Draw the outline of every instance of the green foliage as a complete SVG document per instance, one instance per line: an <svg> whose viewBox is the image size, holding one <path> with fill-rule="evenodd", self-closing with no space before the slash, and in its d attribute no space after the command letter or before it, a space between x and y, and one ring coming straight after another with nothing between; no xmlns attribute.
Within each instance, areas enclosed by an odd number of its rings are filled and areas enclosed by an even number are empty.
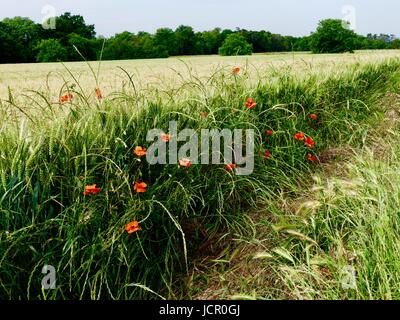
<svg viewBox="0 0 400 320"><path fill-rule="evenodd" d="M5 24L1 22L0 23L0 63L8 63L21 62L21 61L18 56L18 52L22 51L21 50L17 43L10 34L10 27Z"/></svg>
<svg viewBox="0 0 400 320"><path fill-rule="evenodd" d="M60 40L63 45L68 46L68 36L73 33L78 35L84 38L90 39L94 38L96 34L94 25L86 25L85 21L83 17L79 15L73 15L67 12L56 18L56 28L54 29L44 30L44 38L52 38Z"/></svg>
<svg viewBox="0 0 400 320"><path fill-rule="evenodd" d="M301 38L296 42L295 43L293 47L294 51L310 51L310 37L305 37Z"/></svg>
<svg viewBox="0 0 400 320"><path fill-rule="evenodd" d="M242 35L234 33L236 34L230 34L226 39L223 44L219 49L219 54L223 56L247 55L251 55L253 51L252 45L247 42L245 38Z"/></svg>
<svg viewBox="0 0 400 320"><path fill-rule="evenodd" d="M192 27L188 26L186 26L180 25L175 31L175 36L177 48L177 55L192 55L196 54L195 47L196 43L196 39L195 34Z"/></svg>
<svg viewBox="0 0 400 320"><path fill-rule="evenodd" d="M122 59L133 59L156 58L164 58L168 57L170 53L165 43L161 40L159 35L156 39L146 32L141 32L136 35L128 32L124 32L114 36L106 42L106 44L103 55L103 60L109 60Z"/></svg>
<svg viewBox="0 0 400 320"><path fill-rule="evenodd" d="M179 53L177 34L171 29L167 28L161 28L156 31L156 33L154 36L154 45L158 48L157 51L165 52L164 55L167 56L172 56L179 55L180 51Z"/></svg>
<svg viewBox="0 0 400 320"><path fill-rule="evenodd" d="M200 52L201 54L205 54L207 55L217 53L219 48L222 44L221 39L221 33L220 29L217 28L213 30L201 32L197 34L196 52Z"/></svg>
<svg viewBox="0 0 400 320"><path fill-rule="evenodd" d="M95 26L87 24L82 16L72 14L67 12L56 18L56 29L44 30L40 24L34 22L27 18L16 17L11 19L5 19L0 22L0 63L34 62L42 59L43 54L38 58L36 48L42 40L55 39L64 47L68 54L58 56L66 58L62 61L74 61L81 60L82 56L87 60L94 60L98 59L105 40L105 49L103 57L106 60L160 58L165 58L170 56L214 54L229 55L242 55L256 53L291 51L335 52L343 52L358 49L393 49L400 48L400 41L393 35L386 34L361 36L357 35L343 27L340 20L326 20L321 22L316 33L305 37L284 36L266 31L253 31L242 29L233 30L216 28L210 31L194 32L193 27L180 25L175 31L169 28L159 28L154 35L146 32L131 33L127 31L115 35L107 39L100 37L96 38ZM81 54L76 51L75 46Z"/></svg>
<svg viewBox="0 0 400 320"><path fill-rule="evenodd" d="M356 42L357 36L353 31L349 29L348 23L338 19L328 19L320 22L316 32L312 34L311 39L310 47L313 53L333 53L354 52L356 46Z"/></svg>
<svg viewBox="0 0 400 320"><path fill-rule="evenodd" d="M42 31L39 25L27 18L16 17L11 19L7 18L2 21L7 26L9 31L9 35L13 40L15 44L16 49L13 53L15 60L23 62L35 62L35 55L34 48L40 40Z"/></svg>
<svg viewBox="0 0 400 320"><path fill-rule="evenodd" d="M122 32L124 33L117 34L113 37L107 40L107 44L104 50L103 59L108 60L112 60L117 57L122 60L128 59L132 59L138 56L138 49L135 45L135 40L134 35L128 32Z"/></svg>
<svg viewBox="0 0 400 320"><path fill-rule="evenodd" d="M46 40L42 40L36 48L37 52L37 61L40 62L51 62L64 61L68 58L68 53L66 49L62 45L59 40L53 39L50 39Z"/></svg>
<svg viewBox="0 0 400 320"><path fill-rule="evenodd" d="M69 50L69 55L68 60L75 61L82 61L82 56L87 60L97 60L97 52L101 52L101 40L97 41L94 39L88 39L74 33L68 34L68 43L71 50Z"/></svg>
<svg viewBox="0 0 400 320"><path fill-rule="evenodd" d="M240 33L242 35L246 38L247 42L251 44L253 47L254 52L269 52L273 51L272 42L272 34L269 32L263 31L257 32L253 31L241 30ZM281 51L285 51L283 49L283 47Z"/></svg>
<svg viewBox="0 0 400 320"><path fill-rule="evenodd" d="M391 42L390 47L393 49L400 49L400 39L395 39L395 40Z"/></svg>

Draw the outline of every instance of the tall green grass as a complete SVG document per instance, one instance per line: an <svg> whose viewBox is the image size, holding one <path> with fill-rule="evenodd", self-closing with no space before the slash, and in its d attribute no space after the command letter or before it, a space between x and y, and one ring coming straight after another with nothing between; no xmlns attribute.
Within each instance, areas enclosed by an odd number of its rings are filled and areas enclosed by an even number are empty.
<svg viewBox="0 0 400 320"><path fill-rule="evenodd" d="M286 73L275 73L270 82L251 83L246 75L235 76L220 71L206 81L193 77L178 90L167 92L136 91L133 83L130 89L115 93L102 101L96 101L92 94L77 90L79 82L69 89L76 95L71 104L60 106L51 102L46 94L35 93L31 100L37 112L33 112L14 102L10 93L9 101L0 103L5 119L0 124L0 297L24 299L111 299L178 298L176 287L191 268L191 258L201 254L202 243L220 234L232 235L248 228L250 223L243 212L256 206L259 200L273 197L276 190L292 189L294 182L305 172L311 172L314 165L307 162L306 156L310 151L292 137L299 130L313 137L316 142L315 155L331 144L346 141L354 146L361 145L367 131L359 123L369 115L371 106L392 85L397 83L400 63L397 59L378 64L354 65L346 71L324 77L313 76L301 81ZM226 171L223 165L195 165L187 170L174 165L148 165L145 160L139 161L133 153L134 146L147 146L145 139L148 129L159 128L168 131L168 122L176 120L180 129L223 129L248 128L257 131L255 172L249 176L236 176ZM41 291L42 268L47 263L57 269L57 286L55 290ZM125 223L138 219L142 227L142 231L130 236L124 230ZM83 197L84 186L94 183L101 187L101 193L90 197ZM148 193L137 195L131 188L138 179L149 184ZM247 97L253 97L258 104L254 110L245 109L244 104ZM320 119L315 123L308 119L309 113L317 113ZM271 149L272 159L263 159L264 149ZM274 130L274 136L267 138L264 132L268 129ZM206 119L200 116L200 112L208 112Z"/></svg>
<svg viewBox="0 0 400 320"><path fill-rule="evenodd" d="M279 223L274 226L276 231L272 237L275 249L263 255L267 258L261 265L271 271L270 279L274 279L275 287L258 288L255 298L280 299L319 299L398 300L400 296L398 286L400 274L399 227L400 184L399 163L400 150L397 143L399 136L398 125L395 130L388 130L385 137L380 137L378 146L370 143L361 150L357 151L345 165L345 169L337 175L329 176L319 175L315 177L309 189L308 201L304 200L297 213L289 215L281 210L276 203L271 205L271 211ZM244 285L241 290L249 294L250 285Z"/></svg>

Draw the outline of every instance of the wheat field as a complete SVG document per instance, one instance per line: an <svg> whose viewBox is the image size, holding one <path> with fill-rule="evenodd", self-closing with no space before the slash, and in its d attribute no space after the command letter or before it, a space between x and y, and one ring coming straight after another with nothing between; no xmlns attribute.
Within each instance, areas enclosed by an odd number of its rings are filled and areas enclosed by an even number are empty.
<svg viewBox="0 0 400 320"><path fill-rule="evenodd" d="M128 83L127 75L120 68L124 69L131 76L136 86L143 89L154 88L161 90L169 90L191 80L191 77L195 76L201 79L207 79L214 73L222 69L229 70L235 66L246 66L253 81L258 81L262 78L268 78L272 71L290 72L299 77L315 74L322 76L330 71L339 72L341 68L354 63L377 62L400 56L400 50L389 50L369 51L360 51L355 54L336 54L314 55L307 53L282 53L260 54L244 57L201 56L159 59L121 61L103 61L100 65L96 62L90 62L98 78L98 85L86 62L54 63L5 65L0 65L0 99L7 99L10 88L14 95L27 94L32 90L49 93L55 98L64 84L72 81L71 72L85 91L93 91L93 87L100 86L105 94L120 91Z"/></svg>

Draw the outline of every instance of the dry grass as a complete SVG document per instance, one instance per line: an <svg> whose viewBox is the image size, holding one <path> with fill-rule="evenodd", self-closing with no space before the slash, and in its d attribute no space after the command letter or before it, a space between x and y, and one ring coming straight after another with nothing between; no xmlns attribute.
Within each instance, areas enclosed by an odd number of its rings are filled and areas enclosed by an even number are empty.
<svg viewBox="0 0 400 320"><path fill-rule="evenodd" d="M282 72L282 69L293 72L300 77L317 72L322 81L322 75L330 70L339 71L342 67L359 62L378 62L388 58L400 56L400 50L381 50L379 51L361 51L354 54L339 54L314 55L307 53L297 53L257 54L252 56L244 57L199 56L162 59L117 61L105 61L101 63L99 79L99 84L105 94L122 91L128 83L127 75L119 67L127 71L133 78L135 85L139 88L147 88L161 90L168 90L190 80L195 76L203 80L208 79L213 72L239 65L243 66L248 65L247 69L253 79L259 81L277 71ZM73 81L65 67L67 67L76 78L84 91L89 92L96 86L96 82L85 62L62 63L0 65L0 99L8 99L8 87L12 90L15 96L30 90L51 93L54 99L58 98L56 94L64 84ZM92 62L93 67L97 73L98 62Z"/></svg>

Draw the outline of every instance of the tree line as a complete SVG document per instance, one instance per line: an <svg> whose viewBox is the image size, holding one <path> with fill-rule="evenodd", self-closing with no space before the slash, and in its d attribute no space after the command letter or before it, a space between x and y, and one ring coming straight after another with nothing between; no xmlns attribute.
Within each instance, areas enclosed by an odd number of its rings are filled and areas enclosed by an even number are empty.
<svg viewBox="0 0 400 320"><path fill-rule="evenodd" d="M0 23L0 63L19 63L65 61L80 61L83 57L88 60L110 60L156 58L165 58L171 56L219 54L224 55L242 55L254 53L294 51L335 52L351 51L359 49L400 49L400 40L393 35L379 34L358 35L343 26L341 20L329 19L321 22L316 32L308 36L302 37L285 36L267 31L253 31L242 29L233 30L216 28L210 31L195 32L192 27L182 25L174 30L169 28L160 28L153 34L146 32L131 33L127 31L116 34L108 39L96 35L95 26L87 24L82 16L72 14L67 12L55 18L56 29L46 29L40 24L36 23L28 18L17 17L3 19Z"/></svg>

